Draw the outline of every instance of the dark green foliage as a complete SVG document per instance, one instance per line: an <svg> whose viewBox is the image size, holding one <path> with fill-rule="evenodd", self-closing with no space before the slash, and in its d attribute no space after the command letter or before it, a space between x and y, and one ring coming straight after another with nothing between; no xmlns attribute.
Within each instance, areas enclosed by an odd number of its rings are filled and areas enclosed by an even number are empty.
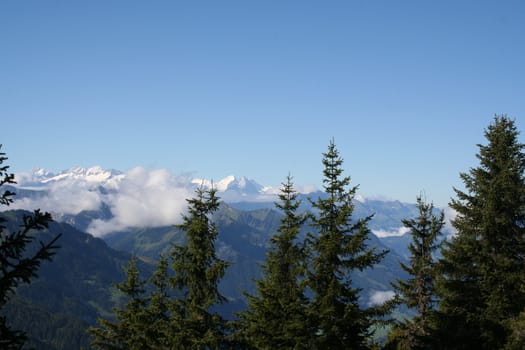
<svg viewBox="0 0 525 350"><path fill-rule="evenodd" d="M378 253L366 246L369 233L368 224L371 216L355 221L351 218L354 207L353 201L357 187L348 188L351 177L343 177L342 161L333 141L329 145L327 153L323 154L324 175L323 182L327 197L311 202L316 213L311 218L316 234L310 237L312 253L311 264L312 270L308 278L308 285L314 296L309 308L309 319L314 323L315 347L319 349L360 349L367 348L370 334L374 309L361 309L359 305L359 289L354 287L350 275L355 271L361 271L372 266L383 258L386 252Z"/></svg>
<svg viewBox="0 0 525 350"><path fill-rule="evenodd" d="M521 350L525 348L525 312L521 312L518 316L512 319L509 323L511 332L507 340L505 348L507 350Z"/></svg>
<svg viewBox="0 0 525 350"><path fill-rule="evenodd" d="M419 216L415 219L402 219L404 226L409 229L412 240L409 246L410 255L409 264L400 263L401 267L409 274L409 278L405 280L399 279L393 286L396 292L396 302L404 304L409 308L415 309L417 313L413 319L396 323L389 335L388 347L402 349L428 349L436 341L432 338L433 328L434 306L436 302L435 287L436 270L434 260L434 253L439 246L436 242L444 226L444 212L440 213L439 217L433 213L434 209L433 204L427 204L418 196L417 201Z"/></svg>
<svg viewBox="0 0 525 350"><path fill-rule="evenodd" d="M189 337L181 336L188 348L221 348L225 341L226 322L216 313L210 312L210 308L225 301L218 289L219 280L224 276L228 263L216 257L215 244L218 232L215 225L211 220L211 216L219 207L219 199L216 195L216 189L206 190L200 187L197 191L197 197L189 200L189 216L183 216L183 223L178 227L187 233L187 246L175 245L172 254L172 266L174 273L173 283L175 287L183 293L183 297L180 301L180 306L183 312L180 316L184 325L184 330L190 333Z"/></svg>
<svg viewBox="0 0 525 350"><path fill-rule="evenodd" d="M38 279L32 280L31 284L20 284L16 290L16 297L9 300L0 314L7 316L10 325L27 333L28 338L26 345L37 350L52 349L71 349L88 348L89 340L85 330L88 326L94 325L98 317L110 315L113 307L122 303L122 296L111 287L117 281L121 281L124 277L123 269L130 259L130 254L115 251L107 246L103 240L77 230L67 224L56 222L50 222L48 228L34 233L35 240L29 244L26 251L29 253L34 252L39 248L39 241L51 241L55 236L54 232L61 232L60 247L53 259L52 263L43 263L38 272ZM11 232L18 229L23 223L23 217L31 213L18 210L1 212L0 216L6 220L6 230ZM154 267L142 262L138 265L142 273L150 275Z"/></svg>
<svg viewBox="0 0 525 350"><path fill-rule="evenodd" d="M88 331L93 335L92 345L99 349L219 349L226 348L228 344L227 335L228 331L227 322L217 313L212 311L213 307L225 301L218 289L218 283L224 274L228 264L216 257L214 242L218 234L210 215L217 210L219 204L215 189L207 190L201 188L197 190L197 197L189 200L188 216L183 216L183 223L178 227L186 233L187 245L173 245L169 258L162 256L159 260L156 271L148 282L141 280L136 265L136 260L132 260L126 274L128 279L116 287L130 299L122 309L115 309L116 321L99 320L100 328L92 328Z"/></svg>
<svg viewBox="0 0 525 350"><path fill-rule="evenodd" d="M478 157L480 164L466 173L459 174L467 191L456 190L457 199L453 199L450 205L458 214L452 224L457 230L457 236L442 249L443 258L439 265L442 276L439 280L439 289L441 317L440 327L448 342L444 345L453 348L464 348L497 349L503 347L512 331L509 326L510 320L516 318L525 307L525 295L523 288L525 247L524 243L525 227L525 162L524 145L518 142L518 133L514 121L504 116L496 117L485 133L488 145L478 145L479 149Z"/></svg>
<svg viewBox="0 0 525 350"><path fill-rule="evenodd" d="M136 258L132 258L126 271L127 280L116 285L117 289L129 298L122 309L115 309L116 322L100 319L99 322L102 328L90 328L89 331L93 336L92 346L98 349L148 349L148 340L144 335L149 323L146 313L147 300L145 296L145 287L146 282L140 279Z"/></svg>
<svg viewBox="0 0 525 350"><path fill-rule="evenodd" d="M313 332L307 321L306 309L308 301L304 293L304 280L307 260L303 245L297 241L302 226L307 216L296 213L300 203L297 199L298 194L294 190L291 176L283 183L279 196L280 202L274 204L284 213L277 231L278 233L271 238L271 246L267 254L266 262L262 266L264 277L256 282L257 290L257 295L248 295L248 309L240 315L242 327L241 334L249 346L259 349L310 349L309 345Z"/></svg>
<svg viewBox="0 0 525 350"><path fill-rule="evenodd" d="M52 219L50 213L43 213L39 210L35 210L33 215L25 215L20 230L10 232L6 230L4 218L0 218L0 310L4 307L21 283L30 283L32 279L39 277L36 272L40 268L42 261L50 261L58 248L56 242L61 235L58 235L47 243L40 241L40 245L36 251L30 253L26 251L28 246L34 239L32 235L35 231L47 228L49 223ZM0 349L17 349L21 347L27 338L24 332L11 329L5 316L1 315L0 320ZM15 183L13 174L8 173L9 166L0 166L0 186ZM13 200L14 193L6 190L0 195L0 204L8 206ZM7 160L4 153L0 151L0 165Z"/></svg>
<svg viewBox="0 0 525 350"><path fill-rule="evenodd" d="M223 202L213 216L213 221L217 226L219 233L216 244L217 253L220 258L232 263L219 285L219 289L228 299L228 303L220 304L215 309L222 315L229 319L237 312L245 310L246 306L245 297L242 290L253 295L257 292L254 280L262 280L262 272L260 266L265 260L267 251L271 244L270 239L277 230L284 216L282 212L275 209L262 209L247 211L235 209ZM170 242L181 244L185 242L184 233L173 227L143 228L104 237L104 240L117 249L131 252L150 261L156 261L161 254L169 254ZM380 263L363 271L355 271L352 276L354 285L365 291L390 289L390 283L399 277L403 278L406 274L400 267L398 262L401 258L393 249ZM378 238L372 234L369 238L369 246L382 250L386 248ZM303 241L309 228L308 224L304 225L297 239ZM369 301L364 298L360 298L361 305L365 307ZM303 213L304 203L302 200L298 212ZM299 194L298 198L304 197Z"/></svg>

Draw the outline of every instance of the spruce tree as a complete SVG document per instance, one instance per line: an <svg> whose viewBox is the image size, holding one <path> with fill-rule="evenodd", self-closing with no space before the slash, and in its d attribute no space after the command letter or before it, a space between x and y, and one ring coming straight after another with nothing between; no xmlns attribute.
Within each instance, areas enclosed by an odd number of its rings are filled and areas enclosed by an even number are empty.
<svg viewBox="0 0 525 350"><path fill-rule="evenodd" d="M21 230L9 232L6 228L6 219L0 217L0 310L4 307L21 283L30 283L32 279L38 277L37 272L43 261L51 261L59 247L55 244L61 235L59 234L49 242L39 242L39 247L30 252L28 248L31 243L36 240L35 231L46 229L52 220L51 216L48 212L43 213L38 209L31 215L24 215ZM21 349L27 339L27 335L21 331L12 329L6 316L2 315L0 319L0 349ZM7 159L5 152L0 152L0 186L16 184L14 174L9 173L9 165L2 165ZM13 201L14 192L5 189L0 195L0 205L9 206Z"/></svg>
<svg viewBox="0 0 525 350"><path fill-rule="evenodd" d="M296 213L301 203L297 198L298 194L293 189L292 177L288 176L287 181L282 184L281 191L279 195L280 202L276 202L275 206L285 214L276 233L271 239L271 245L265 262L262 266L263 274L262 280L256 281L257 295L248 295L248 309L241 314L242 334L248 345L257 349L309 349L309 340L313 333L309 327L306 315L306 306L308 301L304 293L304 284L306 257L303 244L298 241L298 235L306 219L305 215Z"/></svg>
<svg viewBox="0 0 525 350"><path fill-rule="evenodd" d="M453 199L450 205L457 212L457 216L452 222L458 234L442 249L443 258L439 265L442 276L439 280L439 290L441 317L441 328L448 341L445 346L451 348L466 348L495 349L502 348L511 332L509 324L511 319L518 316L525 306L525 294L521 286L523 282L525 249L524 241L525 233L525 156L523 152L525 145L518 142L518 133L514 121L504 116L497 116L485 132L487 145L479 145L479 166L471 168L469 172L460 174L466 190L455 189L457 199Z"/></svg>
<svg viewBox="0 0 525 350"><path fill-rule="evenodd" d="M378 253L368 247L366 242L370 233L368 226L371 216L354 221L352 215L354 208L353 200L358 186L349 187L351 177L344 177L342 166L343 161L333 141L331 141L327 152L323 154L323 181L326 198L319 198L311 203L316 213L311 217L312 225L316 232L310 237L312 254L311 263L312 270L308 279L308 285L313 293L313 299L309 308L309 318L314 323L315 349L367 349L372 323L372 309L361 309L359 303L359 289L353 286L352 272L369 268L382 259L386 252Z"/></svg>
<svg viewBox="0 0 525 350"><path fill-rule="evenodd" d="M145 327L146 338L148 339L152 349L171 349L170 343L170 304L177 303L172 299L173 293L170 285L169 260L166 256L161 255L157 263L157 267L149 281L152 290L149 296L147 308L148 323Z"/></svg>
<svg viewBox="0 0 525 350"><path fill-rule="evenodd" d="M412 349L429 349L434 341L432 337L433 331L433 314L436 301L435 286L436 271L435 269L434 254L440 244L436 242L445 224L443 211L436 217L433 204L425 203L422 197L417 197L417 205L420 215L414 219L403 219L402 224L409 229L412 240L408 247L410 253L409 264L400 263L403 270L407 272L410 277L406 280L398 279L393 285L396 292L396 301L405 305L411 309L415 309L417 313L413 319L400 322L395 324L390 334L387 348Z"/></svg>
<svg viewBox="0 0 525 350"><path fill-rule="evenodd" d="M146 335L146 331L150 323L146 310L146 306L149 300L146 294L145 286L147 281L141 279L137 265L137 258L133 257L125 271L126 276L126 280L116 285L117 290L119 290L127 300L122 308L114 310L116 321L110 321L103 319L98 320L100 328L92 327L87 330L92 336L91 344L96 349L106 350L121 349L137 350L142 349L152 349L155 347L150 346L151 341Z"/></svg>
<svg viewBox="0 0 525 350"><path fill-rule="evenodd" d="M177 226L186 233L187 245L174 245L169 257L160 256L156 270L151 278L145 281L140 278L135 257L131 260L130 265L126 272L127 280L116 287L129 299L123 308L115 310L116 321L99 320L99 328L92 327L89 331L93 336L92 345L98 349L221 349L229 347L227 322L211 309L226 300L218 291L218 284L225 271L228 263L217 258L214 243L217 236L217 230L211 219L211 214L219 208L219 200L214 189L206 190L201 187L196 192L196 198L188 199L188 215L183 215L183 223Z"/></svg>
<svg viewBox="0 0 525 350"><path fill-rule="evenodd" d="M173 334L175 341L181 349L218 349L226 347L227 323L219 314L210 309L226 301L218 289L219 280L224 276L228 263L216 257L215 243L218 233L216 226L212 221L211 216L219 207L220 203L214 188L207 190L201 187L196 192L196 198L188 199L188 215L183 215L183 223L177 226L186 233L187 245L175 245L171 254L173 274L172 284L183 296L172 306L172 325L182 332Z"/></svg>

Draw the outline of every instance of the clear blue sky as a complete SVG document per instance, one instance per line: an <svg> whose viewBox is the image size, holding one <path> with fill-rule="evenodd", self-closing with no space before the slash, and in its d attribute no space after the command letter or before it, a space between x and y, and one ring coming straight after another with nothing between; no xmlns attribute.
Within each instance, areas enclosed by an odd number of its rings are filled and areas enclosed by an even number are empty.
<svg viewBox="0 0 525 350"><path fill-rule="evenodd" d="M248 176L265 185L279 185L290 171L297 184L321 184L321 156L333 136L344 160L347 173L363 194L413 201L422 189L437 205L445 205L453 194L452 186L460 187L459 173L476 164L476 143L483 142L483 131L495 115L504 113L516 119L519 129L525 134L525 3L521 1L159 1L101 0L79 1L5 1L0 2L0 116L3 145L13 172L27 171L39 166L55 172L74 166L98 166L125 170L137 165L153 168L167 168L176 173L193 172L194 176L218 179L231 174Z"/></svg>

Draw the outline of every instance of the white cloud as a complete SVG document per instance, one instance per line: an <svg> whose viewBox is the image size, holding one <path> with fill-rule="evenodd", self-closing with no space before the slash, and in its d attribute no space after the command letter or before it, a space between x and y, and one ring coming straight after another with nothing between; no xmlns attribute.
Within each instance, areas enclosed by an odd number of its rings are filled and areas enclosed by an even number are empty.
<svg viewBox="0 0 525 350"><path fill-rule="evenodd" d="M388 231L389 230L381 230L383 229L377 230L372 230L372 231L376 236L381 238L388 237L398 236L402 236L411 231L410 230L410 229L406 227L402 226L397 229Z"/></svg>
<svg viewBox="0 0 525 350"><path fill-rule="evenodd" d="M319 189L316 185L310 184L302 185L298 184L294 184L294 188L296 192L303 194L308 194L313 193L319 191Z"/></svg>
<svg viewBox="0 0 525 350"><path fill-rule="evenodd" d="M37 182L38 186L32 188L41 192L34 192L32 196L15 200L10 208L32 210L38 208L52 213L76 215L84 210L98 210L104 202L108 205L112 214L112 218L108 220L94 220L88 228L88 232L98 236L132 227L151 227L175 224L180 222L181 214L187 207L186 199L194 196L194 188L189 177L183 176L176 176L165 169L155 169L151 170L140 167L135 167L114 181L92 182L89 177L63 177L58 181L53 181L45 183ZM100 186L105 189L100 192Z"/></svg>
<svg viewBox="0 0 525 350"><path fill-rule="evenodd" d="M164 169L148 170L141 167L136 167L127 172L125 177L119 184L117 191L108 194L104 200L110 207L113 217L109 221L94 220L89 227L88 232L98 236L111 232L131 227L149 227L169 225L180 222L181 215L187 206L186 199L191 197L194 193L189 179L185 177L179 177L172 175L169 171Z"/></svg>
<svg viewBox="0 0 525 350"><path fill-rule="evenodd" d="M449 207L444 208L445 220L445 229L448 233L447 238L453 237L457 233L456 229L452 226L451 221L455 219L457 217L458 213L453 209Z"/></svg>
<svg viewBox="0 0 525 350"><path fill-rule="evenodd" d="M32 210L38 208L44 211L54 212L58 212L66 214L77 214L84 210L95 210L99 208L101 204L101 195L85 182L73 180L67 180L60 183L54 183L45 188L40 188L42 194L31 198L16 199L12 206L13 209L19 209Z"/></svg>
<svg viewBox="0 0 525 350"><path fill-rule="evenodd" d="M380 305L391 299L395 297L395 292L390 290L391 291L378 291L372 290L370 293L369 301L368 305L371 306Z"/></svg>

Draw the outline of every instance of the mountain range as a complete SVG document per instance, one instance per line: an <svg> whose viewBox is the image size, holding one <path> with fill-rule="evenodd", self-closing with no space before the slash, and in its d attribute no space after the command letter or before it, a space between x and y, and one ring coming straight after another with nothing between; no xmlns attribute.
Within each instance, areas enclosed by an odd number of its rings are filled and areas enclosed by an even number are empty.
<svg viewBox="0 0 525 350"><path fill-rule="evenodd" d="M177 223L186 206L185 200L193 196L195 190L198 186L215 187L222 201L237 209L246 210L268 208L273 208L279 192L278 188L262 185L246 176L238 177L231 175L214 183L209 180L192 178L187 175L175 175L164 169L150 170L138 167L125 172L94 167L88 168L75 167L56 174L37 168L32 173L17 174L18 185L13 189L18 195L13 208L30 210L37 207L52 212L57 219L66 221L79 215L83 216L83 224L80 228L98 236L125 229L142 226L157 227ZM417 215L417 209L414 203L404 203L394 200L369 199L359 195L355 199L355 213L360 217L375 214L369 226L379 238L404 236L407 232L401 224L401 219ZM302 209L307 211L311 208L309 200L322 196L322 192L310 186L308 191L301 192ZM136 216L126 215L127 212L137 212ZM143 224L137 222L140 217Z"/></svg>
<svg viewBox="0 0 525 350"><path fill-rule="evenodd" d="M172 243L184 243L184 234L174 227L187 206L186 199L192 197L197 186L211 186L211 182L182 176L175 176L165 170L149 170L139 167L126 172L96 168L74 168L56 175L40 170L17 177L18 185L11 189L18 194L12 207L17 210L1 213L15 226L27 209L41 208L52 213L57 222L40 235L46 239L61 231L60 250L52 263L46 263L39 272L40 278L28 286L24 286L7 308L16 326L24 327L33 334L30 344L37 349L65 349L86 347L90 344L82 329L94 324L97 317L109 317L112 308L119 305L121 298L112 286L124 278L123 269L132 254L139 257L144 277L150 275L159 255L169 251ZM229 301L218 309L228 318L246 306L244 292L255 293L254 280L261 277L260 265L264 261L271 236L275 233L283 215L273 207L278 192L245 177L230 176L213 184L223 201L214 217L219 233L216 245L218 256L232 263L220 285L221 291ZM353 217L357 219L374 214L369 226L372 231L368 244L379 250L390 249L385 259L371 269L357 273L352 277L355 284L362 289L361 303L366 306L391 295L391 281L407 276L398 263L406 259L409 236L402 226L400 219L414 217L418 212L414 204L391 201L373 200L356 197ZM312 210L310 202L324 193L317 191L300 195L302 202L300 210ZM45 327L36 325L37 320L45 320ZM302 236L311 229L305 226Z"/></svg>

